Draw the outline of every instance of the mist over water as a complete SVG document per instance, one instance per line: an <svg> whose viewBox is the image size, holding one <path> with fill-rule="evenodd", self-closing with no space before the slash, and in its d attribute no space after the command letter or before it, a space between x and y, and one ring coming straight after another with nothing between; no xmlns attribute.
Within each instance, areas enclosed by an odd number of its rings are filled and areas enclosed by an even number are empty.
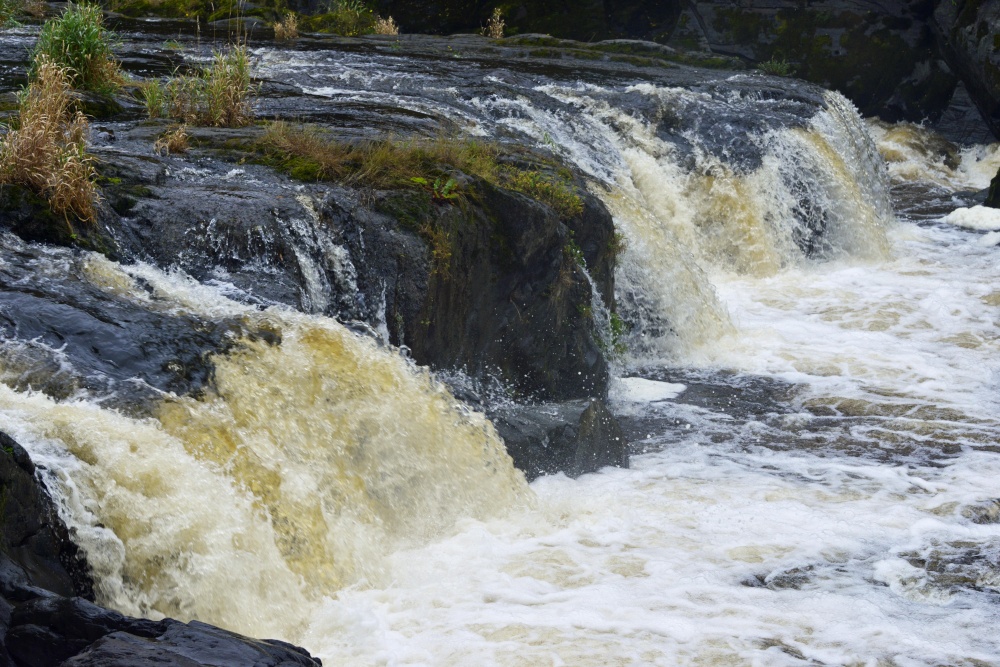
<svg viewBox="0 0 1000 667"><path fill-rule="evenodd" d="M619 311L630 328L612 401L636 443L631 470L610 469L574 480L556 474L526 486L488 422L399 355L322 317L277 310L257 311L230 300L225 286L208 286L142 265L123 267L96 257L44 256L38 265L72 267L95 288L166 311L240 320L249 332L214 357L214 388L188 398L164 393L145 410L125 414L81 389L58 399L18 388L12 354L4 354L0 409L6 426L48 470L47 481L98 576L99 601L129 613L197 618L247 633L300 643L332 665L978 665L1000 663L1000 520L996 358L1000 265L987 231L944 222L996 168L997 146L965 149L945 160L936 139L918 128L865 123L839 94L780 100L747 92L745 74L695 90L656 84L531 80L449 64L445 72L416 71L400 57L380 61L263 51L263 75L288 78L320 99L375 101L448 118L474 134L534 142L578 166L611 211L626 243L616 278ZM462 75L480 86L459 90L441 79ZM758 128L739 121L767 117Z"/></svg>

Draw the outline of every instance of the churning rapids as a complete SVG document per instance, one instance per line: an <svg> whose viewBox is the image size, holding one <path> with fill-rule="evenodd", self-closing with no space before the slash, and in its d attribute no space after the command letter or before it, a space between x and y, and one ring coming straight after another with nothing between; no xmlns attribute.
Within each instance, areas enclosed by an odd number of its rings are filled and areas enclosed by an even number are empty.
<svg viewBox="0 0 1000 667"><path fill-rule="evenodd" d="M98 576L99 601L130 614L202 619L245 633L297 642L331 665L1000 665L1000 403L997 392L1000 213L970 207L1000 163L998 147L971 147L946 166L921 128L865 123L840 95L755 74L675 74L680 83L463 59L405 57L388 48L331 51L259 48L260 76L297 87L315 101L314 115L405 131L434 120L479 136L529 143L577 165L607 205L627 243L616 277L619 310L633 326L610 396L635 444L631 469L609 469L574 480L556 474L528 485L511 466L491 425L401 355L320 316L254 307L226 283L197 284L185 275L2 239L4 289L31 279L57 305L63 280L98 295L205 321L234 322L231 346L217 355L214 390L198 399L154 392L138 407L115 399L141 381L89 377L43 340L4 340L0 355L0 423L46 468L48 484ZM29 377L60 389L31 392ZM262 116L282 106L276 97L262 102ZM280 346L259 340L263 331L280 337Z"/></svg>

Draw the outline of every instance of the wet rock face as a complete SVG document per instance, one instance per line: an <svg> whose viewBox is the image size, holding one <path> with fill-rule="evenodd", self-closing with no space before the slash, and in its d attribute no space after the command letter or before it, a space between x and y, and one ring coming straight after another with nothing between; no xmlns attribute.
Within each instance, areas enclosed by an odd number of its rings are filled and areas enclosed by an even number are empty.
<svg viewBox="0 0 1000 667"><path fill-rule="evenodd" d="M332 197L324 205L324 213L340 232L358 270L358 288L368 304L378 304L392 344L408 347L417 363L438 368L463 370L477 379L497 378L517 395L548 400L604 395L608 376L607 363L596 339L591 310L592 290L584 267L588 267L607 304L613 296L613 221L604 206L594 198L586 196L583 214L564 221L551 209L523 195L498 188L479 180L466 185L467 198L458 204L436 205L418 193L383 192L372 211L346 213Z"/></svg>
<svg viewBox="0 0 1000 667"><path fill-rule="evenodd" d="M159 392L196 393L210 380L212 374L211 355L228 350L238 339L259 335L234 318L215 321L158 309L151 302L143 303L141 289L128 297L100 286L101 277L88 274L88 259L76 252L25 243L10 234L0 235L0 252L5 259L0 267L0 354L7 376L3 379L19 390L39 390L59 400L83 391L102 397L112 396L116 407L138 407L147 400L158 401Z"/></svg>
<svg viewBox="0 0 1000 667"><path fill-rule="evenodd" d="M101 217L106 243L123 257L181 269L200 281L221 281L237 287L237 297L255 305L283 304L346 321L361 321L388 334L388 343L409 348L416 362L438 369L460 369L478 379L497 378L518 396L551 401L605 395L608 372L593 319L591 278L603 302L611 305L614 292L614 225L605 206L576 183L583 205L581 213L565 219L549 205L475 178L459 176L458 198L438 201L419 188L374 192L322 183L300 184L257 164L234 165L233 156L221 149L197 160L149 157L150 130L119 128L114 151L98 148L107 176L116 182L104 189L109 203ZM192 331L205 340L190 349L205 349L225 342L226 325L201 323ZM232 137L230 130L192 129L201 144L219 146ZM196 324L164 317L167 330ZM189 373L191 387L197 389L205 377ZM154 376L162 384L183 379ZM181 365L197 371L196 358ZM187 385L163 386L184 393ZM155 353L160 345L142 346Z"/></svg>
<svg viewBox="0 0 1000 667"><path fill-rule="evenodd" d="M159 621L131 618L89 602L93 587L85 564L35 474L35 467L22 446L0 431L0 511L2 515L0 553L0 665L43 667L71 666L192 667L203 665L257 665L261 667L315 667L321 664L302 649L274 640L254 640L198 622L186 624L170 619Z"/></svg>
<svg viewBox="0 0 1000 667"><path fill-rule="evenodd" d="M987 206L995 208L1000 208L1000 170L998 173L992 180L989 189L985 204Z"/></svg>
<svg viewBox="0 0 1000 667"><path fill-rule="evenodd" d="M563 472L573 477L596 471L605 466L629 467L629 456L626 439L617 420L602 400L582 400L567 402L505 408L494 412L490 416L500 435L504 438L508 451L517 467L524 471L529 481L541 475Z"/></svg>
<svg viewBox="0 0 1000 667"><path fill-rule="evenodd" d="M939 3L933 15L933 27L938 37L943 52L949 63L964 81L971 96L994 136L1000 137L1000 6L995 2L983 2L979 0L957 0Z"/></svg>

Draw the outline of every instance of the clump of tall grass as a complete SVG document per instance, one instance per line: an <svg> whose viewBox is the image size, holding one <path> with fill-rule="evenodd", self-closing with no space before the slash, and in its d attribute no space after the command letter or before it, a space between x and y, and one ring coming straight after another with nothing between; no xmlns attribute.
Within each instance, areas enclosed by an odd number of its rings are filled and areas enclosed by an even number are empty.
<svg viewBox="0 0 1000 667"><path fill-rule="evenodd" d="M199 72L175 75L165 83L154 81L145 83L140 89L148 114L151 118L166 117L177 119L191 125L226 127L242 127L253 122L253 104L255 96L255 88L252 82L252 64L249 52L245 45L236 45L225 51L216 52L212 64Z"/></svg>
<svg viewBox="0 0 1000 667"><path fill-rule="evenodd" d="M36 64L31 68L30 77L38 74L38 62L43 58L66 69L71 85L75 88L106 94L115 93L124 81L120 66L113 53L112 46L114 35L104 27L102 9L97 5L85 3L77 4L70 3L62 15L45 23L37 40L34 55Z"/></svg>
<svg viewBox="0 0 1000 667"><path fill-rule="evenodd" d="M486 25L482 31L483 35L495 39L502 39L504 36L505 22L502 16L502 8L496 7Z"/></svg>
<svg viewBox="0 0 1000 667"><path fill-rule="evenodd" d="M391 16L386 18L377 17L375 22L374 29L375 34L384 35L399 35L399 27Z"/></svg>
<svg viewBox="0 0 1000 667"><path fill-rule="evenodd" d="M275 39L279 41L286 41L295 39L299 36L298 27L298 19L294 13L288 13L282 21L275 22L273 25Z"/></svg>
<svg viewBox="0 0 1000 667"><path fill-rule="evenodd" d="M15 184L27 187L46 198L52 210L69 220L70 216L86 221L94 221L96 217L95 203L97 194L96 175L92 157L86 153L87 119L78 111L74 110L74 100L71 93L71 71L42 54L35 63L35 75L21 99L16 126L10 130L0 144L0 184Z"/></svg>

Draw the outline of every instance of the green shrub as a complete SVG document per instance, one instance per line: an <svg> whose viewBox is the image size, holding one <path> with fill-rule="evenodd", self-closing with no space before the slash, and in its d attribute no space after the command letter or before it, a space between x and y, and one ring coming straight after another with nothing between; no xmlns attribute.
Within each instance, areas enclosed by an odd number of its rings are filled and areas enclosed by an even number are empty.
<svg viewBox="0 0 1000 667"><path fill-rule="evenodd" d="M112 44L115 36L104 27L102 11L99 6L85 3L77 4L70 3L61 16L45 23L38 38L34 54L36 65L32 66L30 77L36 76L38 71L37 63L41 57L67 70L71 85L75 88L111 95L122 85L123 77L119 64L113 55Z"/></svg>

